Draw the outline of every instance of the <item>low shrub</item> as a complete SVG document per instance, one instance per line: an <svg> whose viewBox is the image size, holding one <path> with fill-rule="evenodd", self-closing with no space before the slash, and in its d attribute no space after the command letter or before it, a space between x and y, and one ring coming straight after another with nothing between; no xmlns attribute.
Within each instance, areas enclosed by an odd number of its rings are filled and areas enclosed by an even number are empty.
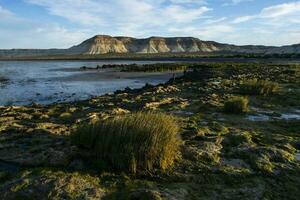
<svg viewBox="0 0 300 200"><path fill-rule="evenodd" d="M224 111L228 113L238 113L236 114L242 113L246 113L248 110L248 105L249 101L247 97L233 97L229 99L224 103Z"/></svg>
<svg viewBox="0 0 300 200"><path fill-rule="evenodd" d="M142 112L138 112L100 122L100 121L93 124L80 126L71 136L72 140L77 146L85 148L89 150L92 156L97 162L99 167L108 166L115 169L128 171L135 173L139 170L144 170L151 171L156 168L166 170L172 167L175 160L178 156L179 141L177 135L179 129L175 119L171 116L160 113Z"/></svg>
<svg viewBox="0 0 300 200"><path fill-rule="evenodd" d="M59 118L64 122L70 122L72 118L72 114L67 112L65 112L61 114L60 113Z"/></svg>
<svg viewBox="0 0 300 200"><path fill-rule="evenodd" d="M277 92L279 88L279 84L274 82L262 80L252 79L250 80L248 80L241 84L240 89L240 93L250 95L268 95L273 94Z"/></svg>
<svg viewBox="0 0 300 200"><path fill-rule="evenodd" d="M270 160L270 158L266 155L261 155L259 156L252 156L251 161L251 163L250 161L252 167L257 170L265 173L272 173L274 169L274 165L273 164Z"/></svg>
<svg viewBox="0 0 300 200"><path fill-rule="evenodd" d="M224 146L228 146L229 148L233 147L237 147L237 146L245 144L247 145L252 143L252 138L251 133L247 132L235 133L237 132L232 132L228 134L227 134L224 140L223 139L223 144Z"/></svg>

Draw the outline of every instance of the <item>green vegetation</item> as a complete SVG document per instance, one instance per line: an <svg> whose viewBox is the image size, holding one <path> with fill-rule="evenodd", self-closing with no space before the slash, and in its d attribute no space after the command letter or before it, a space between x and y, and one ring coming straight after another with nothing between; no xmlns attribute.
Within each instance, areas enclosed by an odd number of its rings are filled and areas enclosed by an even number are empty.
<svg viewBox="0 0 300 200"><path fill-rule="evenodd" d="M245 132L239 133L234 132L227 134L223 142L224 145L230 148L235 147L236 147L240 145L246 144L251 144L252 142L252 137L250 133L249 132Z"/></svg>
<svg viewBox="0 0 300 200"><path fill-rule="evenodd" d="M126 72L156 72L173 71L183 71L187 69L187 66L183 64L165 63L158 63L156 64L152 64L138 65L132 64L134 65L128 65L124 67L123 67L121 71Z"/></svg>
<svg viewBox="0 0 300 200"><path fill-rule="evenodd" d="M240 91L242 94L253 95L268 95L273 94L277 92L279 88L279 84L271 81L260 80L256 79L252 79L250 80L244 81L240 87Z"/></svg>
<svg viewBox="0 0 300 200"><path fill-rule="evenodd" d="M227 113L233 113L237 114L244 113L248 112L248 105L249 101L247 97L233 97L224 102L224 111Z"/></svg>
<svg viewBox="0 0 300 200"><path fill-rule="evenodd" d="M105 164L116 169L128 171L135 173L139 170L143 170L152 171L156 168L166 170L173 166L175 160L178 156L178 148L179 142L177 138L178 126L175 119L171 116L159 113L147 113L139 112L125 116L124 116L89 125L84 125L77 129L77 131L72 134L72 141L80 147L84 147L91 151L96 160L101 164Z"/></svg>
<svg viewBox="0 0 300 200"><path fill-rule="evenodd" d="M265 59L276 58L291 59L295 59L300 58L300 54L259 54L239 53L241 54L235 53L228 53L204 52L200 53L198 52L194 53L192 52L190 53L157 53L153 54L145 53L112 53L93 55L84 54L78 55L68 55L34 56L14 57L12 58L8 56L4 56L0 57L0 60L107 60L111 59L116 60L153 60L157 61L158 59L163 60L177 59L184 60L190 60L202 58L250 58Z"/></svg>
<svg viewBox="0 0 300 200"><path fill-rule="evenodd" d="M67 122L71 120L72 114L67 112L60 114L59 118L62 120Z"/></svg>
<svg viewBox="0 0 300 200"><path fill-rule="evenodd" d="M273 64L247 63L185 63L188 69L185 75L167 83L156 86L149 85L139 89L128 89L82 101L44 105L18 106L0 106L0 199L147 199L230 199L298 199L300 184L300 124L298 118L284 118L285 115L299 116L300 102L300 65L277 65ZM241 100L229 104L230 112L238 110L238 114L245 110L244 97L235 96L246 78L250 80L267 80L280 84L280 90L274 95L262 95L250 96L251 110L244 115L229 115L224 112L226 103L236 98ZM148 113L149 108L168 114ZM176 120L169 115L176 115Z"/></svg>
<svg viewBox="0 0 300 200"><path fill-rule="evenodd" d="M273 172L274 166L274 165L270 160L269 156L265 155L260 155L262 156L254 156L252 159L252 164L253 168L254 168L261 171L265 173L269 173Z"/></svg>

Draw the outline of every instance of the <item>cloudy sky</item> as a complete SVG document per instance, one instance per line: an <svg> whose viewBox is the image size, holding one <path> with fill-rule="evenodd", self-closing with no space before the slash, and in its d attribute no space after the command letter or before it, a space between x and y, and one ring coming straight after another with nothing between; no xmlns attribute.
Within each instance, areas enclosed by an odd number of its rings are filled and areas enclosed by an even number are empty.
<svg viewBox="0 0 300 200"><path fill-rule="evenodd" d="M284 45L300 43L300 1L284 0L0 0L0 49L7 48L67 48L97 34L104 34L116 36L123 35L137 37L162 36L193 36L201 39L242 45L247 44L276 45Z"/></svg>

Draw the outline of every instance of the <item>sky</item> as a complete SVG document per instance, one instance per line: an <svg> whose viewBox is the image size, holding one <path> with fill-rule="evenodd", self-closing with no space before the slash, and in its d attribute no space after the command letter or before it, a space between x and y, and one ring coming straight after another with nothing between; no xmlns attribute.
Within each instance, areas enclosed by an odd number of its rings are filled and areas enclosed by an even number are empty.
<svg viewBox="0 0 300 200"><path fill-rule="evenodd" d="M300 43L300 1L292 0L0 0L0 49L21 48L67 48L80 43L86 39L98 34L117 36L128 36L142 38L153 36L163 36L167 37L188 36L196 37L202 40L211 40L219 42L241 45L246 45L250 44L280 46Z"/></svg>

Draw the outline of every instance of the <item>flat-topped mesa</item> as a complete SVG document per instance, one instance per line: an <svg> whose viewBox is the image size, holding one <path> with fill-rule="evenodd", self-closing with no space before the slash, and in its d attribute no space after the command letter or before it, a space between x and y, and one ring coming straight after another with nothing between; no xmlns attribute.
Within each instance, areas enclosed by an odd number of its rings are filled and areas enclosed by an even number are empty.
<svg viewBox="0 0 300 200"><path fill-rule="evenodd" d="M85 41L79 45L70 48L71 51L76 52L79 54L84 54L93 55L98 54L117 53L126 53L128 52L123 42L113 37L106 35L97 35Z"/></svg>
<svg viewBox="0 0 300 200"><path fill-rule="evenodd" d="M128 37L113 37L106 35L97 35L92 38L87 40L80 44L71 48L72 51L77 52L81 54L95 54L118 53L161 53L196 52L209 52L218 51L218 47L212 43L208 42L204 42L196 38L188 37L175 37L171 38L157 37L152 37L143 39L139 39Z"/></svg>
<svg viewBox="0 0 300 200"><path fill-rule="evenodd" d="M0 50L0 59L7 58L12 59L20 57L33 57L70 56L92 55L115 54L124 54L128 53L133 54L152 54L175 53L192 53L196 54L207 53L252 54L300 54L300 44L290 45L280 47L256 45L249 45L243 46L224 44L212 41L203 41L197 38L191 37L152 37L139 39L131 37L121 36L114 37L107 35L98 35L86 40L80 44L67 49L22 49Z"/></svg>

